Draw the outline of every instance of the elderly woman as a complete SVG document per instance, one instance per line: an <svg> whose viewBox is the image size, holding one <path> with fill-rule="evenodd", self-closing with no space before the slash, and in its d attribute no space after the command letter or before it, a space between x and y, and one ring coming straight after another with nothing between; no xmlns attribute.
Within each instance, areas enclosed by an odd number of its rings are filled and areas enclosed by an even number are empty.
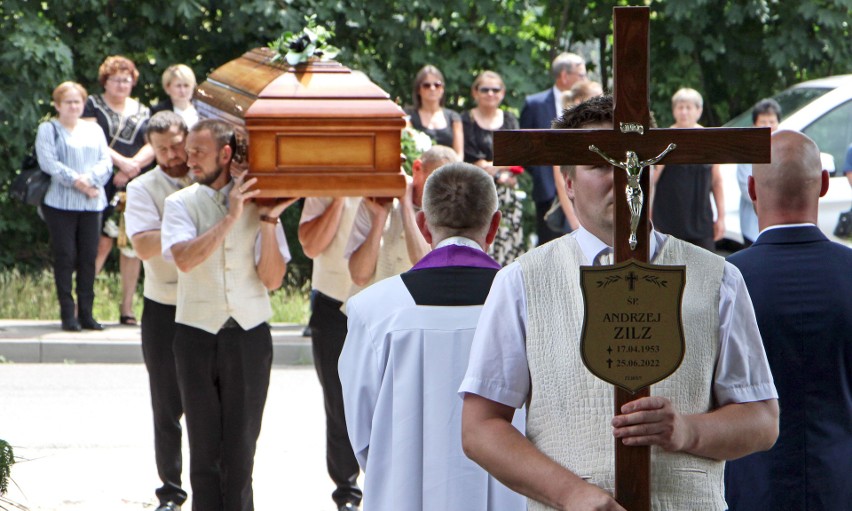
<svg viewBox="0 0 852 511"><path fill-rule="evenodd" d="M493 166L493 131L504 129L518 129L519 125L518 120L512 113L502 110L500 106L505 95L505 86L500 75L492 71L484 71L476 77L471 88L471 93L476 106L461 115L464 137L464 161L481 167L494 177L497 184L499 208L502 213L501 225L492 247L492 257L503 265L510 263L524 251L524 235L521 221L522 213L522 197L517 189L517 182L512 168Z"/></svg>
<svg viewBox="0 0 852 511"><path fill-rule="evenodd" d="M139 74L133 61L121 56L108 56L100 66L98 79L104 90L103 94L88 97L83 114L83 119L97 122L107 139L111 158L116 171L106 186L108 205L102 218L105 225L114 211L113 198L118 190L123 189L130 180L148 169L154 155L144 136L146 122L150 115L150 109L129 96L137 81ZM132 325L138 324L133 312L133 300L140 272L141 264L129 245L122 247L119 264L122 284L122 298L119 310L121 324ZM102 267L112 248L112 237L103 232L98 249L97 270Z"/></svg>
<svg viewBox="0 0 852 511"><path fill-rule="evenodd" d="M444 81L443 75L435 66L425 65L417 74L414 81L412 94L413 106L405 109L406 114L410 117L412 127L429 135L435 144L453 148L460 157L463 153L464 145L462 124L458 113L454 111L444 107L445 98Z"/></svg>
<svg viewBox="0 0 852 511"><path fill-rule="evenodd" d="M112 173L112 165L104 134L97 126L86 122L79 122L87 96L86 90L77 82L64 82L55 88L52 95L53 103L58 115L57 119L44 122L39 126L36 141L36 152L41 169L52 177L41 208L49 231L56 287L63 331L79 331L83 329L100 330L104 327L93 318L95 265L101 221L101 212L107 204L104 188ZM76 304L72 294L72 278L76 271Z"/></svg>
<svg viewBox="0 0 852 511"><path fill-rule="evenodd" d="M171 110L182 117L189 129L200 119L192 100L197 84L194 73L191 68L183 64L176 64L168 67L162 75L162 87L169 97L151 108L152 115L162 111Z"/></svg>

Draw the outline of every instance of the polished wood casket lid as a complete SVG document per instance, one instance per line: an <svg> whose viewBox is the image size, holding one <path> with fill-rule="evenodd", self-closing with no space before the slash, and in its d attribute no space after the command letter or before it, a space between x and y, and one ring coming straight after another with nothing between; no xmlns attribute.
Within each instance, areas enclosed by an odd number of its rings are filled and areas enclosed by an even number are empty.
<svg viewBox="0 0 852 511"><path fill-rule="evenodd" d="M360 72L351 70L334 61L315 61L293 67L282 61L272 62L273 54L268 48L257 48L215 70L197 90L198 108L201 118L219 118L235 125L240 139L245 141L249 177L257 177L262 197L350 196L401 196L405 188L405 179L400 172L400 137L405 124L403 110L389 99L389 95Z"/></svg>

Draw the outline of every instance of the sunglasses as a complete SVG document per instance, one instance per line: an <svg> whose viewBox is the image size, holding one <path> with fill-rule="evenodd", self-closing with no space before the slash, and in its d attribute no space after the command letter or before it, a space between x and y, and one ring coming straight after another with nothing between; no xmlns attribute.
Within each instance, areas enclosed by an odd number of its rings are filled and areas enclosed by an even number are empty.
<svg viewBox="0 0 852 511"><path fill-rule="evenodd" d="M437 82L422 82L419 86L423 89L439 89L443 87L443 83L439 81L435 81Z"/></svg>
<svg viewBox="0 0 852 511"><path fill-rule="evenodd" d="M502 87L492 87L482 86L477 88L478 92L482 94L486 94L490 93L497 94L502 91Z"/></svg>

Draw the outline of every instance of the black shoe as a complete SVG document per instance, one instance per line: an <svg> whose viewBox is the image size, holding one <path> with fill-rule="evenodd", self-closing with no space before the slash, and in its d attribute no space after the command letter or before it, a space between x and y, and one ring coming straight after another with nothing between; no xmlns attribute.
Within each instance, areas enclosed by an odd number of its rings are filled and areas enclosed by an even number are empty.
<svg viewBox="0 0 852 511"><path fill-rule="evenodd" d="M181 506L173 502L169 501L160 505L155 511L180 511L181 507Z"/></svg>
<svg viewBox="0 0 852 511"><path fill-rule="evenodd" d="M81 329L100 331L104 330L104 326L92 318L86 319L80 319L80 326L83 328Z"/></svg>
<svg viewBox="0 0 852 511"><path fill-rule="evenodd" d="M68 321L62 321L62 330L72 332L78 332L82 330L80 323L76 320L72 320Z"/></svg>

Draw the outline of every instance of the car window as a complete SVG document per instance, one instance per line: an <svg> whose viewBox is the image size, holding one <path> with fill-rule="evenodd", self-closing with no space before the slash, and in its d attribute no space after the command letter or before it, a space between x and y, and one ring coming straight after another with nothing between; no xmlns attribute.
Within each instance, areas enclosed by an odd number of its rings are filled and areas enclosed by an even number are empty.
<svg viewBox="0 0 852 511"><path fill-rule="evenodd" d="M785 90L771 98L778 102L782 110L782 120L800 109L810 102L834 89L831 88L819 87L799 87ZM751 109L749 109L725 124L725 127L752 127Z"/></svg>
<svg viewBox="0 0 852 511"><path fill-rule="evenodd" d="M852 101L847 101L822 116L801 131L814 140L822 152L833 155L836 169L842 173L842 168L847 147L852 140Z"/></svg>

